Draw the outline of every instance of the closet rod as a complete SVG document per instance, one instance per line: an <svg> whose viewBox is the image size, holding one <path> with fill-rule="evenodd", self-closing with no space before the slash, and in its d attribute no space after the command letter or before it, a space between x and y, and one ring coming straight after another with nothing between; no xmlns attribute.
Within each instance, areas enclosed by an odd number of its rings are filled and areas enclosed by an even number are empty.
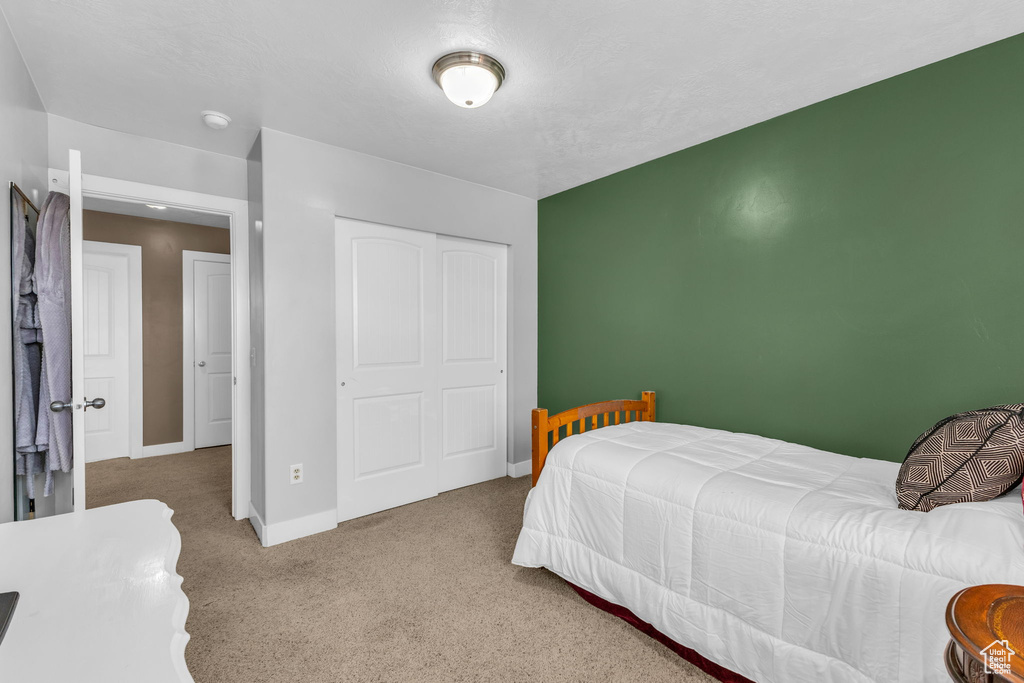
<svg viewBox="0 0 1024 683"><path fill-rule="evenodd" d="M19 188L15 182L11 181L9 186L20 195L37 214L40 213L39 209L35 206L31 199Z"/></svg>

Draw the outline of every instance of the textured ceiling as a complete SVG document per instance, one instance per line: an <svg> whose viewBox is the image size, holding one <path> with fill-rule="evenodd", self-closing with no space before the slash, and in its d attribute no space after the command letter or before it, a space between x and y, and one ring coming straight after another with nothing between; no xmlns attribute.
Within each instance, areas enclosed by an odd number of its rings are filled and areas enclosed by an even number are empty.
<svg viewBox="0 0 1024 683"><path fill-rule="evenodd" d="M154 209L143 203L122 201L105 198L85 196L83 202L83 209L88 210L116 214L220 228L230 229L230 219L226 215L203 212L197 210L172 206L167 206L162 210Z"/></svg>
<svg viewBox="0 0 1024 683"><path fill-rule="evenodd" d="M48 112L86 123L237 156L245 155L260 125L533 197L542 197L876 81L1024 31L1024 3L1019 0L589 0L377 0L370 2L303 0L0 0ZM491 102L478 110L452 106L429 77L434 59L455 49L481 49L503 61L509 77ZM205 129L198 116L201 109L224 110L235 123L224 133Z"/></svg>

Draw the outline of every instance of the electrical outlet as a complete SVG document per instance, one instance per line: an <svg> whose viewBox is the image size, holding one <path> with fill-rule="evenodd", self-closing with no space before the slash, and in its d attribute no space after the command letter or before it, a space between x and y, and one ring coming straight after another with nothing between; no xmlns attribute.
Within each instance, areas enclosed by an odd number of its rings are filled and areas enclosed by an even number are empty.
<svg viewBox="0 0 1024 683"><path fill-rule="evenodd" d="M291 466L290 471L290 480L291 484L298 484L303 483L303 464L296 464Z"/></svg>

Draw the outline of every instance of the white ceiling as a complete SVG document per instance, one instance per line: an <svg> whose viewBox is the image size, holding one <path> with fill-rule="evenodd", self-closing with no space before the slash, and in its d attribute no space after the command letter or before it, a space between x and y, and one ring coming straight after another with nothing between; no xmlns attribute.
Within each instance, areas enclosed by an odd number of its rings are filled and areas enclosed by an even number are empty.
<svg viewBox="0 0 1024 683"><path fill-rule="evenodd" d="M166 205L164 209L155 209L144 203L123 201L106 198L85 196L83 200L83 209L88 210L116 214L220 228L230 229L230 220L227 215L204 212L192 209Z"/></svg>
<svg viewBox="0 0 1024 683"><path fill-rule="evenodd" d="M1024 1L1011 0L499 0L49 0L0 0L48 112L85 123L243 157L261 125L529 196L542 197L876 81L1024 31ZM455 49L477 49L495 55L507 67L508 79L489 104L473 111L451 105L429 77L435 58ZM235 119L231 128L219 133L203 127L198 114L203 109L223 110Z"/></svg>

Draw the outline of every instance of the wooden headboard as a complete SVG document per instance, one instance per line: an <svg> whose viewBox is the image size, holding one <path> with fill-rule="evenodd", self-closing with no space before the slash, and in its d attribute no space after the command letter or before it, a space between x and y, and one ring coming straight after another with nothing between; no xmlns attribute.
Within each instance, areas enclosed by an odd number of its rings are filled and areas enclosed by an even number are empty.
<svg viewBox="0 0 1024 683"><path fill-rule="evenodd" d="M590 404L569 409L549 418L547 409L534 409L532 413L532 481L535 487L545 463L548 452L560 439L592 429L613 424L636 421L655 421L656 406L655 391L644 391L640 400L614 400ZM575 423L577 427L575 433L573 427ZM599 423L603 415L603 424Z"/></svg>

